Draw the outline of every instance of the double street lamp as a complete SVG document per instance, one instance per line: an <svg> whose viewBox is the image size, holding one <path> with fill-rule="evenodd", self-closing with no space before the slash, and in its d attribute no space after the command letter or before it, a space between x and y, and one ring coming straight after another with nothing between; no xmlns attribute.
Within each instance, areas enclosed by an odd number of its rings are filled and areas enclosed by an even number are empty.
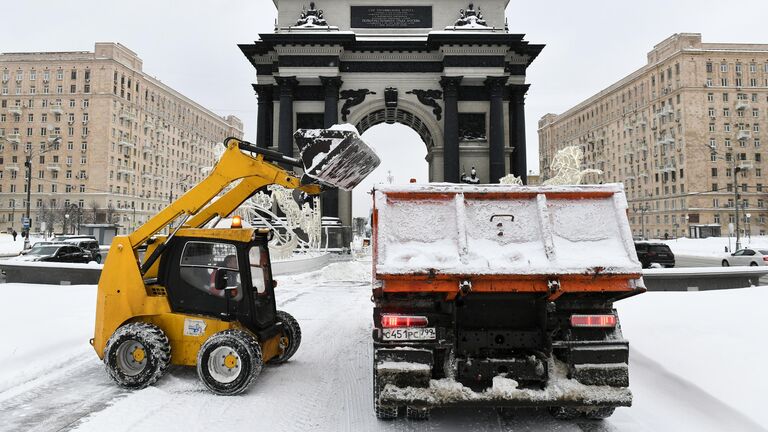
<svg viewBox="0 0 768 432"><path fill-rule="evenodd" d="M644 241L646 237L645 234L645 230L644 226L645 222L645 213L651 210L651 208L648 204L644 204L637 207L633 204L632 209L634 213L641 213L641 237Z"/></svg>
<svg viewBox="0 0 768 432"><path fill-rule="evenodd" d="M28 249L30 246L29 236L31 224L30 214L31 206L31 191L32 187L31 183L32 175L32 157L35 156L30 148L26 156L25 166L26 168L26 180L27 184L26 197L26 214L25 221L23 225L24 241L24 248ZM48 146L35 155L38 155L45 153L57 147L61 141L61 137L56 137Z"/></svg>

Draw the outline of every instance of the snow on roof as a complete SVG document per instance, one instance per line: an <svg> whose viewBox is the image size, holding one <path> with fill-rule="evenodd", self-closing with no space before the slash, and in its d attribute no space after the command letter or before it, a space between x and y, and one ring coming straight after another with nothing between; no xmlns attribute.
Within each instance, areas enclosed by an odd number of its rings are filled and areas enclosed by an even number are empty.
<svg viewBox="0 0 768 432"><path fill-rule="evenodd" d="M627 204L621 184L532 187L508 185L431 184L387 185L376 187L374 202L378 213L376 274L426 274L432 271L445 274L592 274L597 272L611 274L637 274L641 272L626 214Z"/></svg>

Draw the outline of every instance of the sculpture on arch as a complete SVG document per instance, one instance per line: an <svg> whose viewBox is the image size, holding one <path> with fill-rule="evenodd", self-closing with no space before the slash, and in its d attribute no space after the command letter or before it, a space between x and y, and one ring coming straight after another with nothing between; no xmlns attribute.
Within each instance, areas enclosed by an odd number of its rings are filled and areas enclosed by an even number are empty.
<svg viewBox="0 0 768 432"><path fill-rule="evenodd" d="M473 27L487 27L487 23L484 19L479 7L476 11L474 8L474 4L470 3L467 9L460 9L460 16L454 25L457 27L462 27L466 26Z"/></svg>
<svg viewBox="0 0 768 432"><path fill-rule="evenodd" d="M414 89L405 93L408 94L414 94L421 103L434 109L432 111L436 118L440 122L442 115L442 107L437 103L436 99L442 99L442 90L428 90Z"/></svg>
<svg viewBox="0 0 768 432"><path fill-rule="evenodd" d="M342 107L340 111L342 115L342 120L347 122L347 116L351 113L350 108L360 104L364 101L366 96L370 94L372 95L377 93L366 89L349 89L347 90L342 90L339 94L341 99L345 99L345 102Z"/></svg>
<svg viewBox="0 0 768 432"><path fill-rule="evenodd" d="M326 20L324 19L322 10L316 10L314 2L310 2L309 9L308 11L304 6L299 18L296 23L296 26L303 27L327 27L328 25Z"/></svg>

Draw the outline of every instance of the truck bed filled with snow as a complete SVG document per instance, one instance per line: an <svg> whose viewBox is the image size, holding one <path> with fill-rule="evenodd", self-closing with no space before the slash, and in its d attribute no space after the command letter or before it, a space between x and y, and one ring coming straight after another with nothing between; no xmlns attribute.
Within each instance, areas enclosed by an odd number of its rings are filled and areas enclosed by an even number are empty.
<svg viewBox="0 0 768 432"><path fill-rule="evenodd" d="M641 269L637 260L626 215L627 206L622 184L562 187L532 187L501 185L474 185L434 184L380 187L373 192L377 222L375 237L376 274L425 274L431 272L449 274L578 274L586 273L633 274L640 273Z"/></svg>

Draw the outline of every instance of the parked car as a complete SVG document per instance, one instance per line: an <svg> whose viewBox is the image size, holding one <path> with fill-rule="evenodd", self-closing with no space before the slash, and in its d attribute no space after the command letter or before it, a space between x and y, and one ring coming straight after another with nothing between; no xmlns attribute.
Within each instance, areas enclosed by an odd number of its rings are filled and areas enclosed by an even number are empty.
<svg viewBox="0 0 768 432"><path fill-rule="evenodd" d="M642 242L635 242L635 247L638 258L641 263L643 268L650 268L653 264L657 264L667 268L675 267L675 255L667 245L662 243Z"/></svg>
<svg viewBox="0 0 768 432"><path fill-rule="evenodd" d="M35 247L38 246L56 244L59 242L49 241L39 241L37 242L36 242L28 248L21 251L20 250L20 255L25 255L31 250Z"/></svg>
<svg viewBox="0 0 768 432"><path fill-rule="evenodd" d="M768 249L757 249L745 248L736 251L733 253L725 257L722 261L722 267L733 266L763 266L768 265Z"/></svg>
<svg viewBox="0 0 768 432"><path fill-rule="evenodd" d="M71 263L87 263L93 260L91 253L71 244L53 244L36 246L24 255L10 259L16 261L58 262Z"/></svg>
<svg viewBox="0 0 768 432"><path fill-rule="evenodd" d="M91 238L72 238L63 241L66 243L76 245L82 249L91 253L92 260L98 262L96 263L101 263L102 258L99 243L95 239Z"/></svg>

